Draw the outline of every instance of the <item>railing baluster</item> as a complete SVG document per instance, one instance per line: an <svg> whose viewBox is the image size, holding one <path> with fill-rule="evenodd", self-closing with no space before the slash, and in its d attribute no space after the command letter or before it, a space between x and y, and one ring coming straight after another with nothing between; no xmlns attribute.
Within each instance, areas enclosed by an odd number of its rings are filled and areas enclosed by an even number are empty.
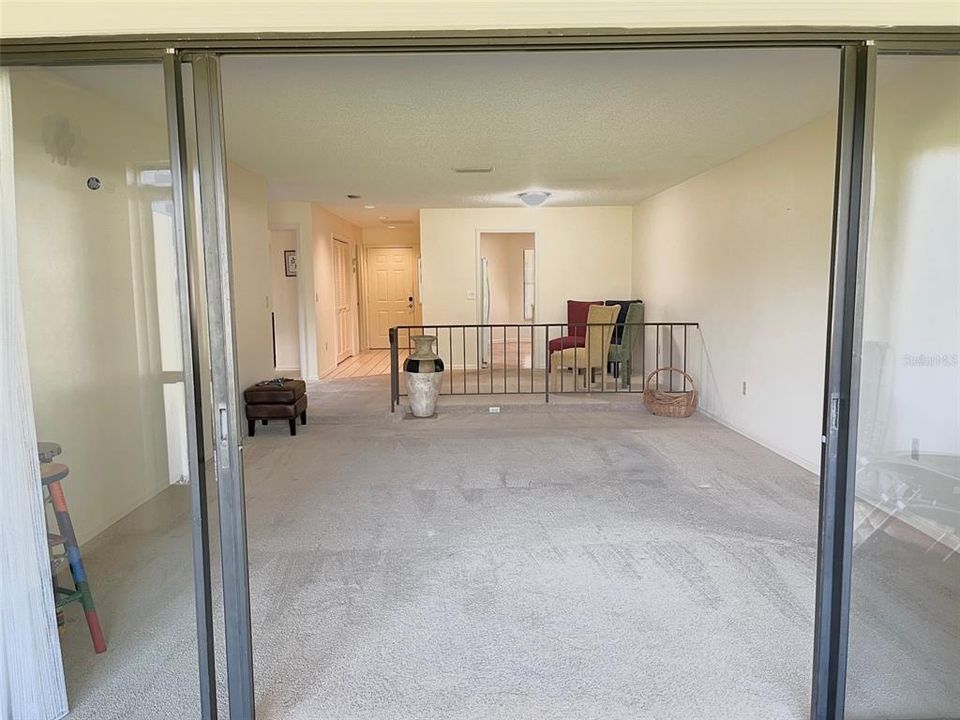
<svg viewBox="0 0 960 720"><path fill-rule="evenodd" d="M646 332L652 326L656 332L655 367L673 367L676 362L678 372L688 373L689 329L700 327L697 322L624 323L570 324L533 323L414 326L395 326L389 330L391 412L406 394L401 384L403 359L413 353L413 336L432 333L437 339L438 352L443 346L442 333L447 332L446 346L450 377L441 393L448 395L519 394L537 393L536 328L543 328L543 400L549 403L553 373L560 373L557 392L593 392L595 367L602 372L601 393L607 392L607 375L614 373L611 393L642 393L647 374L646 347ZM621 331L619 360L611 365L608 346L606 356L595 357L589 339L596 332L613 335L617 328ZM569 358L565 353L569 349L574 357L571 364L568 358L553 367L550 350L551 334L556 327L560 338L572 338L574 331L580 332L586 352L581 356L576 342L562 341L559 356ZM467 329L473 329L476 354L476 389L467 378ZM453 379L456 341L453 337L458 330L461 334L460 347L462 352L459 368L464 375L460 383ZM509 365L514 356L506 345L512 336L516 346L516 387L511 387L512 375ZM635 347L639 347L640 387L634 387L632 366L636 360ZM489 366L489 387L483 388L482 363L485 352ZM524 390L523 361L529 361L529 386ZM502 361L502 383L496 383L496 360ZM682 348L679 344L674 352L675 334L679 327L682 331ZM566 369L572 370L573 388L566 387ZM494 351L497 329L503 348L499 354ZM577 381L584 372L584 390L579 389ZM672 392L676 384L672 374L667 385ZM404 331L406 335L406 355L401 355ZM688 391L690 384L684 374L682 389ZM664 342L669 342L669 349L662 348ZM662 380L656 375L656 387ZM682 353L682 358L675 358L676 353ZM528 342L528 354L523 348ZM628 334L631 342L624 342Z"/></svg>
<svg viewBox="0 0 960 720"><path fill-rule="evenodd" d="M503 394L507 393L508 360L507 358L506 327L505 324L502 328L502 338L503 360Z"/></svg>
<svg viewBox="0 0 960 720"><path fill-rule="evenodd" d="M390 351L391 373L390 379L391 383L391 413L395 413L395 408L399 398L399 371L398 364L399 352L397 334L397 328L390 328L388 334L390 345Z"/></svg>
<svg viewBox="0 0 960 720"><path fill-rule="evenodd" d="M655 356L656 364L654 370L660 369L661 365L660 358L661 352L660 329L660 324L657 324L656 329L656 358ZM656 386L659 390L659 373L655 376Z"/></svg>
<svg viewBox="0 0 960 720"><path fill-rule="evenodd" d="M477 395L481 394L480 393L480 335L481 329L479 325L475 328L476 330L477 352L477 357L475 361L477 368Z"/></svg>
<svg viewBox="0 0 960 720"><path fill-rule="evenodd" d="M535 392L534 372L535 364L535 346L534 329L532 325L529 327L530 347L530 351L529 355L530 359L530 392L531 394Z"/></svg>
<svg viewBox="0 0 960 720"><path fill-rule="evenodd" d="M673 332L674 326L672 323L669 327L669 341L670 345L669 360L669 365L672 369L673 365ZM669 372L670 391L673 392L673 378L674 374L673 372Z"/></svg>
<svg viewBox="0 0 960 720"><path fill-rule="evenodd" d="M521 343L520 332L521 328L518 324L516 328L517 332L517 377L518 381L517 386L517 394L520 394L521 388L520 374L521 370Z"/></svg>

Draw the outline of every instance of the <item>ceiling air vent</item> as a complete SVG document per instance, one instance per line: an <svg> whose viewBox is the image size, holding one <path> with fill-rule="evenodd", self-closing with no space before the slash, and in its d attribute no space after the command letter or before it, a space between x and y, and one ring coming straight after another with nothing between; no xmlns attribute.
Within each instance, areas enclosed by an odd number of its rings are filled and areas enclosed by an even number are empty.
<svg viewBox="0 0 960 720"><path fill-rule="evenodd" d="M378 220L382 225L389 226L408 226L415 225L417 221L410 219L393 219L386 218Z"/></svg>
<svg viewBox="0 0 960 720"><path fill-rule="evenodd" d="M453 171L458 174L478 174L491 173L495 169L491 166L468 166L466 167L457 167L453 168Z"/></svg>

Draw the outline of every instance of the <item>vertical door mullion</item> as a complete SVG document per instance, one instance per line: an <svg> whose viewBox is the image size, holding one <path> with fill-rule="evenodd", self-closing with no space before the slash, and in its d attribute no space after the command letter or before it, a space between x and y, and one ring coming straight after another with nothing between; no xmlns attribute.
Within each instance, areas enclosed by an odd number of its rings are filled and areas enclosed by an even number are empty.
<svg viewBox="0 0 960 720"><path fill-rule="evenodd" d="M201 710L202 720L217 720L217 710L208 517L206 475L202 459L203 443L203 427L199 381L199 343L196 318L196 299L192 292L192 279L198 269L191 263L190 248L193 243L187 220L191 213L181 61L178 54L170 52L163 60L173 202L173 224L183 361L182 379L186 414L188 469L191 492L191 530L193 553Z"/></svg>
<svg viewBox="0 0 960 720"><path fill-rule="evenodd" d="M814 658L811 715L812 720L842 720L844 708L852 562L852 529L854 504L865 254L869 198L876 49L871 44L843 46L841 60L835 199L824 398L824 418L821 463L820 516L817 573Z"/></svg>
<svg viewBox="0 0 960 720"><path fill-rule="evenodd" d="M213 393L214 458L218 488L227 665L228 702L231 720L253 720L254 709L251 627L245 508L237 383L235 332L232 311L232 287L226 168L219 63L217 56L201 55L192 60L197 127L202 226Z"/></svg>

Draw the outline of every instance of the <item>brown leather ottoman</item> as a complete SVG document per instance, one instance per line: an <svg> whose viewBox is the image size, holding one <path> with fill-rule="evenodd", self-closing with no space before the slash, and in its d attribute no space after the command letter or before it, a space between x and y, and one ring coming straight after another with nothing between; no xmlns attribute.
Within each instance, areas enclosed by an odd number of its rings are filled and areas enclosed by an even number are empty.
<svg viewBox="0 0 960 720"><path fill-rule="evenodd" d="M306 386L304 381L284 379L282 382L270 381L247 388L244 393L249 435L254 437L257 419L267 426L269 419L288 419L291 437L296 435L296 420L299 415L302 424L306 425L306 413L307 405Z"/></svg>

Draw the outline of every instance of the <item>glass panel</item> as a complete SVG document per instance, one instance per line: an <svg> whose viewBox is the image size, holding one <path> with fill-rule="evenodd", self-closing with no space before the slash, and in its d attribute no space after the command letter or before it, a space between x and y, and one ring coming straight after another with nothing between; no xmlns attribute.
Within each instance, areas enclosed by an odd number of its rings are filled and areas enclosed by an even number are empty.
<svg viewBox="0 0 960 720"><path fill-rule="evenodd" d="M847 713L849 718L955 718L960 710L960 686L956 675L960 662L960 372L958 366L960 339L960 57L884 56L878 62L875 129L874 186L867 263L854 539L854 571L851 608Z"/></svg>
<svg viewBox="0 0 960 720"><path fill-rule="evenodd" d="M38 439L56 444L41 464L61 625L61 644L72 717L199 717L198 677L188 488L180 484L187 478L183 379L176 279L163 76L159 65L18 69L11 71L18 245L30 371ZM97 623L105 637L105 652L98 635Z"/></svg>

